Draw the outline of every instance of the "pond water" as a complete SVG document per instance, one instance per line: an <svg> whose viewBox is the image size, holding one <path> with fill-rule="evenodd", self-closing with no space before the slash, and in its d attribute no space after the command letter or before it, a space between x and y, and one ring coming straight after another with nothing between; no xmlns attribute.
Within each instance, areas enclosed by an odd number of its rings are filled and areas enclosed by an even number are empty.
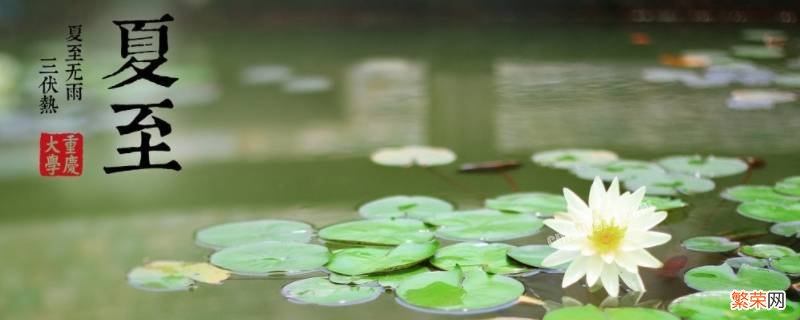
<svg viewBox="0 0 800 320"><path fill-rule="evenodd" d="M565 186L586 197L590 183L562 170L542 167L530 162L531 153L548 149L578 147L614 150L623 158L649 160L675 154L711 154L736 157L757 156L767 164L749 174L716 179L715 191L680 197L691 205L670 212L669 218L656 229L673 234L671 242L651 250L662 262L674 256L688 256L688 267L720 263L726 255L693 253L680 248L682 239L766 229L770 226L735 214L736 203L719 198L721 190L744 182L769 185L787 176L800 174L800 104L780 104L769 110L744 111L728 108L725 101L736 86L698 89L672 83L648 83L642 79L643 68L658 67L660 54L691 49L727 49L742 42L740 26L675 25L631 25L360 28L251 28L247 30L217 30L209 26L176 27L170 60L181 79L171 91L177 108L164 114L175 130L167 139L184 168L180 173L154 172L106 175L99 168L118 159L114 149L130 141L116 136L112 123L125 121L112 115L107 103L123 95L143 97L136 89L111 97L99 81L89 83L87 102L59 115L58 121L44 121L24 104L1 106L0 231L0 313L4 319L348 319L372 315L387 319L441 319L453 317L416 312L398 304L391 293L365 304L334 308L293 304L281 296L280 288L292 280L230 280L220 287L204 285L192 292L157 294L133 289L125 282L126 271L148 259L204 260L210 252L194 245L192 235L197 229L218 223L261 218L284 218L305 221L319 227L358 218L355 208L370 200L396 194L423 194L449 200L462 209L479 208L484 199L513 191L500 175L457 173L458 163L505 159L519 159L524 166L510 173L521 191L559 192ZM35 171L37 132L64 128L83 131L87 138L86 172L79 179L43 179ZM378 166L369 161L369 154L378 147L420 144L449 147L460 156L456 164L435 168L436 174L423 169L402 169ZM561 274L540 274L523 278L528 295L558 301L565 296L600 305L606 293L589 293L582 285L560 289ZM641 300L661 300L661 306L692 291L678 278L666 278L648 270L642 272L647 290ZM114 69L114 57L98 39L89 75L98 77ZM34 48L0 41L26 73L38 57ZM474 318L498 316L541 317L545 310L522 302L510 308ZM546 230L536 235L506 242L514 245L545 244L552 231ZM24 81L4 94L31 102L30 84ZM647 32L653 44L637 47L628 40L631 32ZM757 63L776 71L787 71L785 59ZM747 240L749 243L786 241L769 235ZM99 39L114 29L92 25ZM290 84L285 80L286 71L302 77ZM60 37L41 37L47 43L59 46ZM789 56L797 51L796 43L789 43Z"/></svg>

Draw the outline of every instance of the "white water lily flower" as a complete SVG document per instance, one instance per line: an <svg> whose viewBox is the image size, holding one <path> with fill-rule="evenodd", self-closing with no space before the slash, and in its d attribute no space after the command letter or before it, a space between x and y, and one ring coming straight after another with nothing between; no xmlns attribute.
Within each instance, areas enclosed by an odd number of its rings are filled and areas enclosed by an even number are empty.
<svg viewBox="0 0 800 320"><path fill-rule="evenodd" d="M569 189L562 189L567 203L567 212L555 215L553 219L544 220L544 224L564 236L550 245L557 250L543 260L543 267L553 267L569 262L561 286L566 287L576 282L585 276L587 285L593 287L599 280L610 296L617 296L619 292L619 277L630 288L635 291L646 291L638 271L639 266L649 268L660 268L663 264L644 249L667 243L671 239L671 235L649 230L666 218L667 212L657 210L653 207L639 208L646 191L644 186L632 193L628 192L620 194L618 180L615 178L606 191L601 179L596 177L591 187L588 205Z"/></svg>

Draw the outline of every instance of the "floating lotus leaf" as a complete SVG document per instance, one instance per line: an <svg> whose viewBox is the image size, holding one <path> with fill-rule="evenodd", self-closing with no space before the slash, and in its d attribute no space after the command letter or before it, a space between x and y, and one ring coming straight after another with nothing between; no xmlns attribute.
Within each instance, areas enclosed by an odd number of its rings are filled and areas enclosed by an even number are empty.
<svg viewBox="0 0 800 320"><path fill-rule="evenodd" d="M568 307L555 310L546 314L543 320L574 320L578 319L583 320L639 320L643 319L662 320L680 320L679 318L664 311L650 308L629 307L619 308L607 308L602 310L593 305L587 305L583 306Z"/></svg>
<svg viewBox="0 0 800 320"><path fill-rule="evenodd" d="M790 255L784 256L770 260L770 265L772 269L785 273L791 276L797 276L800 272L800 254L794 254Z"/></svg>
<svg viewBox="0 0 800 320"><path fill-rule="evenodd" d="M422 311L436 313L463 314L471 314L495 311L513 305L524 292L524 285L517 280L501 275L490 275L478 269L467 270L463 272L459 269L448 271L427 272L413 276L401 282L396 291L398 299L403 305Z"/></svg>
<svg viewBox="0 0 800 320"><path fill-rule="evenodd" d="M732 257L725 260L724 263L730 266L735 269L739 269L743 265L748 265L752 267L763 268L767 266L767 261L762 259L745 256L741 257Z"/></svg>
<svg viewBox="0 0 800 320"><path fill-rule="evenodd" d="M314 277L292 282L282 288L281 294L292 302L304 304L313 304L327 306L339 306L352 305L371 301L377 298L383 292L382 288L370 286L355 286L332 283L324 277Z"/></svg>
<svg viewBox="0 0 800 320"><path fill-rule="evenodd" d="M758 245L746 246L742 246L739 251L741 254L752 257L765 259L768 258L776 258L795 254L794 250L788 247L772 244L756 244Z"/></svg>
<svg viewBox="0 0 800 320"><path fill-rule="evenodd" d="M394 271L387 273L368 275L349 276L333 273L329 274L329 280L334 283L343 284L364 284L377 282L381 286L394 289L405 279L417 274L428 272L431 270L427 267L423 266L416 266L408 268Z"/></svg>
<svg viewBox="0 0 800 320"><path fill-rule="evenodd" d="M751 185L742 185L733 187L727 189L721 193L721 197L731 201L746 202L759 202L788 203L796 202L798 199L778 193L771 187L767 186Z"/></svg>
<svg viewBox="0 0 800 320"><path fill-rule="evenodd" d="M724 264L717 266L703 266L691 269L684 274L684 281L689 287L700 291L729 290L784 290L789 287L790 283L789 279L782 273L768 269L752 267L748 265L742 265L737 274L728 264Z"/></svg>
<svg viewBox="0 0 800 320"><path fill-rule="evenodd" d="M748 164L739 159L723 157L692 155L694 156L673 156L660 159L658 163L668 171L678 173L709 178L721 177L733 175L745 172L748 168Z"/></svg>
<svg viewBox="0 0 800 320"><path fill-rule="evenodd" d="M437 226L436 235L442 238L460 241L474 240L485 241L500 241L524 237L535 234L540 230L543 225L542 221L532 214L528 213L521 213L517 214L505 213L493 210L481 209L483 210L462 211L438 214L434 217L424 220L428 223Z"/></svg>
<svg viewBox="0 0 800 320"><path fill-rule="evenodd" d="M555 267L544 267L541 262L549 255L557 250L548 245L526 245L528 246L514 247L507 252L508 256L517 261L526 265L533 266L538 268L549 269L565 270L570 263L566 263Z"/></svg>
<svg viewBox="0 0 800 320"><path fill-rule="evenodd" d="M721 319L732 320L760 320L764 319L777 320L792 320L800 318L800 303L795 302L787 299L784 310L772 309L758 309L741 310L731 311L730 290L726 291L712 291L700 292L684 296L672 301L668 307L669 312L688 320L717 320Z"/></svg>
<svg viewBox="0 0 800 320"><path fill-rule="evenodd" d="M747 202L740 204L737 208L737 212L743 216L762 221L777 223L796 221L800 221L800 203L785 204L765 202Z"/></svg>
<svg viewBox="0 0 800 320"><path fill-rule="evenodd" d="M374 163L387 166L394 166L409 167L415 165L423 167L445 165L456 161L456 155L451 150L444 148L439 148L424 146L406 146L397 148L385 148L377 150L371 155L371 159Z"/></svg>
<svg viewBox="0 0 800 320"><path fill-rule="evenodd" d="M640 175L625 181L625 186L630 190L635 190L643 186L647 188L647 194L652 195L676 195L679 193L686 194L690 194L706 192L713 190L715 186L714 182L708 179L702 178L676 173L664 173L660 174L646 174Z"/></svg>
<svg viewBox="0 0 800 320"><path fill-rule="evenodd" d="M789 177L782 180L776 183L773 189L779 193L788 195L793 196L800 197L800 176L792 176L794 177Z"/></svg>
<svg viewBox="0 0 800 320"><path fill-rule="evenodd" d="M313 234L313 229L310 225L300 222L288 220L256 220L252 221L229 223L213 226L199 230L195 236L197 245L209 248L218 249L242 244L266 241L275 241L300 242L304 243L309 242Z"/></svg>
<svg viewBox="0 0 800 320"><path fill-rule="evenodd" d="M773 225L770 229L771 232L775 234L787 237L791 237L794 236L800 238L800 220L796 221L782 222Z"/></svg>
<svg viewBox="0 0 800 320"><path fill-rule="evenodd" d="M391 249L387 248L366 247L360 248L347 248L334 251L327 265L326 266L330 271L345 275L358 275L382 272L387 272L406 268L425 260L426 260L435 254L439 242L433 241L422 243L405 243Z"/></svg>
<svg viewBox="0 0 800 320"><path fill-rule="evenodd" d="M501 243L467 242L450 245L439 249L431 260L431 263L438 268L446 270L451 270L458 266L463 268L472 267L481 267L485 272L497 274L515 274L530 271L530 269L509 259L507 255L508 251L514 248L514 246Z"/></svg>
<svg viewBox="0 0 800 320"><path fill-rule="evenodd" d="M725 252L737 249L741 243L733 241L723 237L713 236L701 236L687 239L683 241L682 245L686 250L701 252Z"/></svg>
<svg viewBox="0 0 800 320"><path fill-rule="evenodd" d="M433 197L419 196L392 196L371 201L359 207L358 211L362 217L369 218L392 218L405 217L417 219L423 219L438 213L453 211L453 205L448 202Z"/></svg>
<svg viewBox="0 0 800 320"><path fill-rule="evenodd" d="M738 45L731 48L733 56L754 59L776 59L784 57L784 50L780 47L771 47L756 45Z"/></svg>
<svg viewBox="0 0 800 320"><path fill-rule="evenodd" d="M433 234L420 220L396 218L397 219L378 219L360 220L336 224L326 227L319 231L319 237L325 240L372 245L397 245L409 242L427 242L433 238Z"/></svg>
<svg viewBox="0 0 800 320"><path fill-rule="evenodd" d="M142 290L157 291L180 291L192 289L196 286L195 281L211 284L220 284L230 277L230 272L216 267L205 262L199 263L176 261L153 261L141 267L137 267L128 274L128 280L131 285Z"/></svg>
<svg viewBox="0 0 800 320"><path fill-rule="evenodd" d="M647 174L656 174L665 172L663 168L656 164L651 162L636 160L616 160L608 163L601 164L579 165L572 167L571 171L580 178L588 180L592 180L596 177L600 177L603 181L611 181L615 178L622 180L630 179L638 175Z"/></svg>
<svg viewBox="0 0 800 320"><path fill-rule="evenodd" d="M559 149L540 152L533 154L532 161L542 166L566 169L572 168L577 165L594 164L604 164L618 159L618 156L613 152L605 150L577 149Z"/></svg>
<svg viewBox="0 0 800 320"><path fill-rule="evenodd" d="M158 268L150 268L146 266L135 268L128 273L127 278L129 284L134 287L141 290L162 292L163 291L184 291L192 289L196 286L196 282L185 276L179 272L172 272Z"/></svg>
<svg viewBox="0 0 800 320"><path fill-rule="evenodd" d="M651 196L644 196L641 206L642 208L649 207L655 207L659 211L675 209L680 208L687 206L687 203L680 199L674 198L661 197Z"/></svg>
<svg viewBox="0 0 800 320"><path fill-rule="evenodd" d="M487 208L505 212L526 213L533 213L539 216L549 217L556 213L566 211L566 201L562 195L539 192L531 192L527 193L516 193L499 196L485 201L485 205Z"/></svg>
<svg viewBox="0 0 800 320"><path fill-rule="evenodd" d="M328 262L330 253L327 248L319 245L299 243L266 241L225 248L211 255L210 262L217 266L229 270L236 275L255 276L266 276L279 273L290 274L300 274L320 270L322 266Z"/></svg>

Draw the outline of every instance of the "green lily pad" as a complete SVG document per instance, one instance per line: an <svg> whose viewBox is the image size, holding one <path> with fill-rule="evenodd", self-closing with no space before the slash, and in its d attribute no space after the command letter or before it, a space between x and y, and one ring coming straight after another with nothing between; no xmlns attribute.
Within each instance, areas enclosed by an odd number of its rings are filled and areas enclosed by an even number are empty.
<svg viewBox="0 0 800 320"><path fill-rule="evenodd" d="M748 170L748 165L742 160L735 158L708 156L704 157L697 155L691 156L673 156L660 159L658 163L668 171L683 174L708 178L712 178L728 176L738 174Z"/></svg>
<svg viewBox="0 0 800 320"><path fill-rule="evenodd" d="M637 319L670 320L680 320L679 318L664 311L650 308L631 307L617 308L612 308L600 309L593 305L587 305L583 306L568 307L555 310L546 314L543 320L574 320L578 319L583 320L633 320Z"/></svg>
<svg viewBox="0 0 800 320"><path fill-rule="evenodd" d="M398 299L401 304L423 312L457 314L474 314L494 311L514 305L524 292L524 285L517 280L501 275L490 275L478 269L466 270L455 269L450 271L427 272L413 276L400 283L396 290Z"/></svg>
<svg viewBox="0 0 800 320"><path fill-rule="evenodd" d="M800 238L800 220L796 221L782 222L773 225L770 229L772 233L786 237L792 237L792 236Z"/></svg>
<svg viewBox="0 0 800 320"><path fill-rule="evenodd" d="M794 254L780 257L770 260L770 265L772 269L785 273L791 276L795 276L800 274L800 254Z"/></svg>
<svg viewBox="0 0 800 320"><path fill-rule="evenodd" d="M292 282L282 288L281 294L289 300L289 301L302 304L311 304L327 306L341 306L358 304L368 302L374 300L382 293L382 289L378 287L366 286L355 286L332 283L324 277L313 277Z"/></svg>
<svg viewBox="0 0 800 320"><path fill-rule="evenodd" d="M386 148L380 149L371 154L371 159L374 163L387 166L394 166L409 167L415 165L423 167L445 165L456 161L456 155L450 149L425 146L406 146L397 148Z"/></svg>
<svg viewBox="0 0 800 320"><path fill-rule="evenodd" d="M329 262L326 266L330 271L345 275L358 275L382 272L388 272L396 270L403 269L428 259L435 254L439 242L433 241L422 243L405 243L391 249L387 248L366 247L360 248L347 248L334 251Z"/></svg>
<svg viewBox="0 0 800 320"><path fill-rule="evenodd" d="M562 195L539 192L529 192L527 193L516 193L499 196L485 201L486 208L507 212L524 213L533 213L539 216L549 217L556 213L566 211L566 201Z"/></svg>
<svg viewBox="0 0 800 320"><path fill-rule="evenodd" d="M530 269L509 259L507 255L508 251L514 248L514 246L501 243L465 242L451 245L439 249L431 260L431 264L443 270L451 270L458 266L462 268L471 267L481 267L485 272L497 274L516 274L530 271Z"/></svg>
<svg viewBox="0 0 800 320"><path fill-rule="evenodd" d="M508 251L507 255L516 261L517 261L526 265L532 266L543 269L554 269L563 271L568 267L569 263L565 263L555 267L545 267L542 265L542 261L551 254L557 250L548 245L528 245L526 246L514 247L509 250Z"/></svg>
<svg viewBox="0 0 800 320"><path fill-rule="evenodd" d="M795 302L787 299L784 310L772 309L767 309L731 310L730 290L726 291L712 291L700 292L684 296L672 301L668 307L668 311L687 320L716 320L720 319L733 320L760 320L764 319L777 320L792 320L800 318L800 303Z"/></svg>
<svg viewBox="0 0 800 320"><path fill-rule="evenodd" d="M715 186L714 182L708 179L702 178L676 173L664 173L660 174L646 174L640 175L625 181L625 186L630 190L635 190L641 187L647 187L647 195L658 195L671 196L679 193L686 194L690 194L706 192L713 190Z"/></svg>
<svg viewBox="0 0 800 320"><path fill-rule="evenodd" d="M740 202L769 202L782 204L796 202L798 199L778 193L771 187L767 186L751 185L742 185L733 187L727 189L721 193L721 197L728 200Z"/></svg>
<svg viewBox="0 0 800 320"><path fill-rule="evenodd" d="M602 164L581 165L573 166L571 172L580 178L592 181L595 177L599 177L605 181L611 181L615 178L622 180L630 179L638 175L647 174L657 174L666 172L657 164L651 162L636 160L627 160L621 159Z"/></svg>
<svg viewBox="0 0 800 320"><path fill-rule="evenodd" d="M332 273L329 276L329 280L334 283L343 284L357 284L357 285L377 282L381 286L394 289L399 285L399 283L412 276L431 271L428 267L418 265L408 268L394 271L387 273L351 276Z"/></svg>
<svg viewBox="0 0 800 320"><path fill-rule="evenodd" d="M204 262L199 263L178 261L153 261L132 270L128 275L128 281L131 286L144 290L151 291L181 291L193 289L196 285L196 281L211 284L220 284L225 280L229 278L231 274L226 270L221 269Z"/></svg>
<svg viewBox="0 0 800 320"><path fill-rule="evenodd" d="M128 283L135 288L147 291L165 292L170 291L185 291L193 289L196 285L195 281L179 273L167 271L155 268L141 267L137 267L130 271L127 276Z"/></svg>
<svg viewBox="0 0 800 320"><path fill-rule="evenodd" d="M782 180L776 183L774 187L774 190L781 194L783 194L796 197L800 196L800 176L792 176L794 177L789 177Z"/></svg>
<svg viewBox="0 0 800 320"><path fill-rule="evenodd" d="M746 217L757 220L776 223L796 221L800 221L800 203L785 204L765 202L747 202L740 204L737 208L737 212Z"/></svg>
<svg viewBox="0 0 800 320"><path fill-rule="evenodd" d="M655 207L657 211L669 210L686 207L688 204L680 199L674 198L661 197L651 196L645 196L642 201L641 208L650 207Z"/></svg>
<svg viewBox="0 0 800 320"><path fill-rule="evenodd" d="M686 250L701 252L725 252L737 249L741 243L733 241L723 237L713 236L701 236L687 239L683 241L682 245Z"/></svg>
<svg viewBox="0 0 800 320"><path fill-rule="evenodd" d="M533 154L532 161L542 166L566 169L572 168L577 165L588 164L604 164L618 159L618 156L613 152L605 150L579 149L559 149L540 152Z"/></svg>
<svg viewBox="0 0 800 320"><path fill-rule="evenodd" d="M453 211L454 207L450 203L436 198L424 196L392 196L371 201L359 207L358 211L361 216L365 218L400 218L404 217L418 219L422 219L443 212L448 212Z"/></svg>
<svg viewBox="0 0 800 320"><path fill-rule="evenodd" d="M738 45L731 48L733 56L738 57L756 59L776 59L784 57L784 53L783 48L779 47L770 47L758 45Z"/></svg>
<svg viewBox="0 0 800 320"><path fill-rule="evenodd" d="M266 241L225 248L211 255L210 262L219 267L229 270L234 274L248 276L267 276L273 274L300 274L319 270L328 262L330 253L327 248L319 245L301 243Z"/></svg>
<svg viewBox="0 0 800 320"><path fill-rule="evenodd" d="M275 220L270 219L241 222L229 223L213 226L199 230L195 235L196 242L199 246L215 249L219 249L242 244L266 241L298 242L305 243L309 242L313 234L313 229L310 225L300 222L288 220Z"/></svg>
<svg viewBox="0 0 800 320"><path fill-rule="evenodd" d="M684 281L689 287L700 291L729 290L784 290L789 287L790 283L789 279L782 273L768 269L752 267L748 265L742 265L737 274L728 264L724 264L717 266L710 265L694 268L686 272L684 276Z"/></svg>
<svg viewBox="0 0 800 320"><path fill-rule="evenodd" d="M397 245L409 242L427 242L433 238L433 233L427 228L423 222L413 219L393 218L395 219L378 219L360 220L336 224L326 227L319 231L319 237L323 240L372 245Z"/></svg>
<svg viewBox="0 0 800 320"><path fill-rule="evenodd" d="M537 233L543 226L542 221L532 214L528 213L511 214L493 210L481 209L483 210L461 211L438 214L434 217L425 220L424 222L437 226L436 236L446 239L460 241L476 240L481 241L501 241L529 236Z"/></svg>
<svg viewBox="0 0 800 320"><path fill-rule="evenodd" d="M794 250L788 247L772 244L758 244L750 246L742 246L739 251L741 254L752 257L765 259L770 258L776 258L795 254Z"/></svg>
<svg viewBox="0 0 800 320"><path fill-rule="evenodd" d="M743 265L748 265L752 267L763 268L767 266L767 261L762 259L745 256L741 257L732 257L725 260L724 263L730 266L735 269L739 269Z"/></svg>

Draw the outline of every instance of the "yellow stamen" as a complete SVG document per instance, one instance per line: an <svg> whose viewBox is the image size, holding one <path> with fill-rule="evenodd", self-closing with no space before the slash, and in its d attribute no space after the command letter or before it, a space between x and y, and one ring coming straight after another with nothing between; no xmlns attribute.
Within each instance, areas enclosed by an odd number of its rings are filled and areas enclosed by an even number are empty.
<svg viewBox="0 0 800 320"><path fill-rule="evenodd" d="M619 248L625 235L626 228L615 225L611 223L603 222L595 223L593 226L593 230L591 235L588 236L589 240L596 251L601 254L617 251Z"/></svg>

